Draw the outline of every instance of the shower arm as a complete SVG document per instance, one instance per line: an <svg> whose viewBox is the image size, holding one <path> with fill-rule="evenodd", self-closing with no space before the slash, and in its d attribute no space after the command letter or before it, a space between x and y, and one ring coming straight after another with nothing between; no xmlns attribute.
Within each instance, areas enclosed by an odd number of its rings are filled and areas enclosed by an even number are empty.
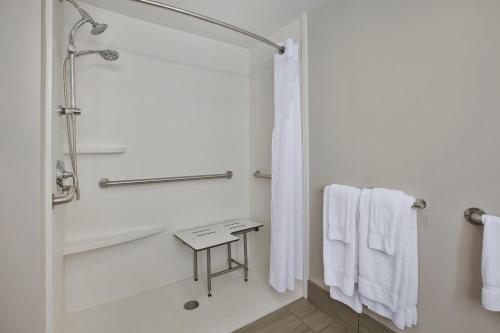
<svg viewBox="0 0 500 333"><path fill-rule="evenodd" d="M76 33L80 27L89 22L90 21L86 18L81 18L80 20L75 23L70 32L69 39L70 51L73 52L75 47L74 40Z"/></svg>

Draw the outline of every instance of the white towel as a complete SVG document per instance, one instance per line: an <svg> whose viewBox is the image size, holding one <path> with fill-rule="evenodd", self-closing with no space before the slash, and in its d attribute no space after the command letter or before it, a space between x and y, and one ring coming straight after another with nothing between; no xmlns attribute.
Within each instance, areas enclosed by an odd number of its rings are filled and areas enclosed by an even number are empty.
<svg viewBox="0 0 500 333"><path fill-rule="evenodd" d="M500 311L500 218L495 216L483 215L482 220L484 224L482 261L482 278L483 282L482 295L482 303L484 308L491 311Z"/></svg>
<svg viewBox="0 0 500 333"><path fill-rule="evenodd" d="M403 207L407 209L409 207L404 207L406 201L408 197L401 191L378 188L373 189L371 197L369 231L369 244L370 248L381 250L393 256L395 249L397 223L400 221Z"/></svg>
<svg viewBox="0 0 500 333"><path fill-rule="evenodd" d="M372 206L380 204L380 196L373 200L376 190L362 190L359 206L359 271L358 284L362 303L368 306L373 311L392 320L399 329L415 325L417 320L418 263L416 210L411 207L415 199L401 192L395 197L398 203L392 206L395 211L385 214L380 213L380 208L374 215ZM379 238L374 243L370 242L372 234L375 230L391 237ZM392 218L379 221L372 221L373 218L382 218L388 215ZM384 222L392 225L388 226L383 226ZM388 203L383 207L391 207Z"/></svg>
<svg viewBox="0 0 500 333"><path fill-rule="evenodd" d="M354 188L348 190L358 194L352 197L354 202L349 206L349 212L345 215L351 218L342 221L343 228L336 229L336 231L343 231L337 235L334 231L335 237L340 239L333 240L328 236L330 228L329 222L332 218L332 214L339 205L345 203L345 201L334 201L333 191L336 186L327 186L324 193L323 214L323 246L324 272L325 284L330 286L330 296L335 299L347 305L360 314L363 308L356 288L357 276L357 252L358 248L357 243L357 204L361 190Z"/></svg>
<svg viewBox="0 0 500 333"><path fill-rule="evenodd" d="M332 240L339 240L348 243L352 237L352 233L356 231L354 227L356 224L359 198L361 190L355 187L335 184L333 185L329 185L328 197L328 203L330 207L329 213L327 217L328 221L328 237Z"/></svg>

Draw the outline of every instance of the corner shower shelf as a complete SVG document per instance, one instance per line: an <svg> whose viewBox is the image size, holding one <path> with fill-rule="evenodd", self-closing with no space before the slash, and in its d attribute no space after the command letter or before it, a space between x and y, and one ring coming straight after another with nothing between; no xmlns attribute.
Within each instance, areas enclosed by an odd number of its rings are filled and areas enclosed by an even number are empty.
<svg viewBox="0 0 500 333"><path fill-rule="evenodd" d="M76 254L93 250L112 246L132 241L151 236L163 232L166 228L161 225L153 225L151 226L112 233L93 237L75 240L65 241L63 254L66 255Z"/></svg>
<svg viewBox="0 0 500 333"><path fill-rule="evenodd" d="M77 147L77 154L122 154L126 152L126 147L123 145L86 145L82 146ZM66 147L65 154L69 154L69 152Z"/></svg>

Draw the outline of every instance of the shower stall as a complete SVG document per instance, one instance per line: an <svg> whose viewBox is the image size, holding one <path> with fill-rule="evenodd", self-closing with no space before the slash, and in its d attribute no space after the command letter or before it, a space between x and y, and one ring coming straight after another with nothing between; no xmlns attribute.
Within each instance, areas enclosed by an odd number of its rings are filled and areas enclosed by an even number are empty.
<svg viewBox="0 0 500 333"><path fill-rule="evenodd" d="M114 1L88 0L84 1L52 0L51 4L52 76L51 152L54 208L51 213L48 318L54 332L74 333L87 332L231 332L306 295L307 268L303 281L297 281L294 291L279 294L269 284L271 197L271 183L264 175L271 172L271 146L274 112L273 89L273 56L284 52L282 44L289 37L300 43L304 57L307 51L301 42L305 27L304 19L297 15L264 37L216 19L162 3L144 0ZM211 280L212 298L206 292L207 259L203 254L196 258L198 281L193 280L193 252L173 235L180 231L238 219L247 219L263 224L259 231L248 233L248 254L240 240L231 244L229 257L239 264L247 257L248 282L243 281L243 270L233 270ZM214 271L225 270L228 264L228 247L211 248L211 266Z"/></svg>

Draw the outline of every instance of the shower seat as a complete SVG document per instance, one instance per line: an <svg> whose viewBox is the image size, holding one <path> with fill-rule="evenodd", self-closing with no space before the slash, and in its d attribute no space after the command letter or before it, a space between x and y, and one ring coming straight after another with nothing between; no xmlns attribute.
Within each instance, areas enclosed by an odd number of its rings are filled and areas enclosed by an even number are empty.
<svg viewBox="0 0 500 333"><path fill-rule="evenodd" d="M248 261L247 238L247 232L258 231L263 224L253 221L240 219L238 220L229 221L193 228L175 233L174 236L194 251L194 280L198 282L198 264L197 262L198 252L206 250L207 256L207 280L208 296L211 297L211 278L219 276L240 269L244 269L244 280L248 282ZM223 245L227 245L227 262L228 268L219 272L211 273L211 248L217 247ZM231 243L238 241L240 238L236 235L243 235L244 253L244 262L243 264L232 258L231 253Z"/></svg>

